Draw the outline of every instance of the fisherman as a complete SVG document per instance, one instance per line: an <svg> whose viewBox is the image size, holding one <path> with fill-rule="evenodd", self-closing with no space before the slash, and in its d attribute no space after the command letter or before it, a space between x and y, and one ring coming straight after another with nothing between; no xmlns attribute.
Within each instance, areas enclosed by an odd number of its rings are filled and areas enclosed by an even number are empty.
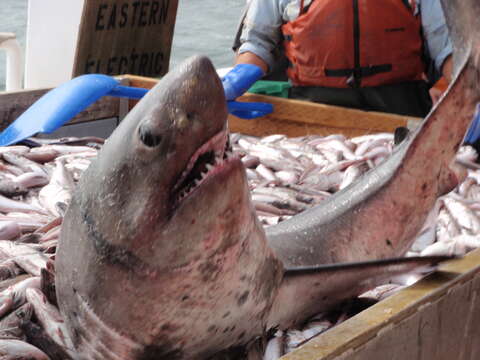
<svg viewBox="0 0 480 360"><path fill-rule="evenodd" d="M442 75L450 82L452 63L451 57L452 49L440 0L316 0L251 0L244 19L237 51L236 65L223 79L227 100L232 100L246 91L251 84L265 75L272 74L280 62L278 52L288 60L286 75L293 86L290 91L291 98L361 109L424 117L433 105L428 91L431 83Z"/></svg>

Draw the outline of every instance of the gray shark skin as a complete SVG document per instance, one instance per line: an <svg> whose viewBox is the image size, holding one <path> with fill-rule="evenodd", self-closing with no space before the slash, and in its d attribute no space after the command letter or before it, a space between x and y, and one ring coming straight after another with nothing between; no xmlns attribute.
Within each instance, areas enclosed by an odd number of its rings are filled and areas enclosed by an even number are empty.
<svg viewBox="0 0 480 360"><path fill-rule="evenodd" d="M222 85L210 61L201 57L195 57L167 75L133 110L109 139L98 157L82 178L65 218L56 260L58 272L56 282L60 309L65 315L80 358L91 359L186 359L201 358L238 343L246 342L252 334L261 334L277 288L282 279L282 266L268 247L250 201L248 185L243 166L238 158L227 155L226 104ZM201 185L194 187L193 173L198 177L215 158L216 164L201 181ZM196 155L200 160L194 165Z"/></svg>
<svg viewBox="0 0 480 360"><path fill-rule="evenodd" d="M164 77L130 113L112 135L80 181L64 220L56 260L56 281L57 297L79 359L207 359L228 348L244 345L274 328L296 324L342 300L357 294L394 274L437 263L441 258L383 260L342 265L336 262L378 259L400 255L410 246L409 234L414 235L436 197L456 185L457 177L448 166L462 140L478 98L472 74L477 68L467 61L447 95L413 136L382 166L334 197L332 201L265 233L258 221L252 206L244 168L238 158L230 154L226 126L227 111L222 85L211 63L205 57L194 57Z"/></svg>

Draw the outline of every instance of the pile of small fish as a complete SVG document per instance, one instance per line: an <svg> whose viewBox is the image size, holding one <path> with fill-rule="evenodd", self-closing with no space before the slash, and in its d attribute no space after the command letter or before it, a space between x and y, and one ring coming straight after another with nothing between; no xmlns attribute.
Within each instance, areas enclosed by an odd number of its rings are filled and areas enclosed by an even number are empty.
<svg viewBox="0 0 480 360"><path fill-rule="evenodd" d="M288 138L283 135L273 135L260 139L248 136L237 134L232 135L233 150L243 155L242 160L247 170L247 174L252 191L252 199L255 205L257 214L265 225L273 225L323 201L337 191L346 187L362 174L368 170L374 167L390 155L393 145L393 135L383 133L350 139L346 139L343 135L331 135L326 137L312 136L293 138Z"/></svg>
<svg viewBox="0 0 480 360"><path fill-rule="evenodd" d="M265 226L273 225L315 205L326 199L334 193L348 186L364 173L373 168L390 156L394 146L394 135L389 133L380 133L347 139L344 135L332 135L324 137L314 135L289 139L284 135L272 135L261 139L249 136L237 134L232 135L233 149L242 156L251 188L253 201L259 218ZM472 147L464 146L458 152L456 162L466 168L466 177L464 182L448 195L439 198L412 248L408 255L462 255L471 250L480 246L480 165L476 163L477 153Z"/></svg>
<svg viewBox="0 0 480 360"><path fill-rule="evenodd" d="M46 142L39 147L15 146L0 148L0 358L69 359L73 348L57 306L54 279L55 275L54 260L62 220L76 183L103 143L102 139L93 138L75 139L69 138ZM365 172L375 167L392 153L394 135L381 133L348 139L341 135L288 138L282 135L272 135L262 139L238 134L231 134L231 142L235 151L239 153L246 168L253 200L258 216L265 226L273 225L321 202L337 191L346 187ZM465 166L467 173L465 181L452 192L438 200L417 239L408 255L461 254L480 246L480 167L476 162L477 154L469 147L462 147L456 161ZM302 328L277 333L267 344L264 359L275 359L299 346L320 333L344 320L355 313L350 305L339 312L318 315ZM363 295L363 304L378 301L404 286L403 284L387 284Z"/></svg>
<svg viewBox="0 0 480 360"><path fill-rule="evenodd" d="M63 216L70 200L76 182L89 164L91 159L97 156L97 150L103 143L103 139L91 138L79 139L78 143L88 143L89 146L74 146L66 144L78 141L65 139L64 143L50 144L32 148L25 146L0 147L0 319L0 359L71 359L69 353L73 348L64 326L63 318L58 309L55 292L54 258Z"/></svg>

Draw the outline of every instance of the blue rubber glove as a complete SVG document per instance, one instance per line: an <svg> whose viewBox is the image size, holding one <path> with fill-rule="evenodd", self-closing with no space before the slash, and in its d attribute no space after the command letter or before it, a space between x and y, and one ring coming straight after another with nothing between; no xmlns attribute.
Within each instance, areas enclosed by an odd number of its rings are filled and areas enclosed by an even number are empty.
<svg viewBox="0 0 480 360"><path fill-rule="evenodd" d="M227 73L222 79L224 89L228 107L229 113L244 119L250 119L267 115L273 111L273 105L265 103L241 102L233 101L238 97L242 95L258 80L264 75L263 70L258 66L251 64L237 64L234 68Z"/></svg>
<svg viewBox="0 0 480 360"><path fill-rule="evenodd" d="M251 64L238 64L224 76L222 80L223 85L225 92L226 100L231 101L244 94L255 82L261 78L264 74L263 70L258 66Z"/></svg>

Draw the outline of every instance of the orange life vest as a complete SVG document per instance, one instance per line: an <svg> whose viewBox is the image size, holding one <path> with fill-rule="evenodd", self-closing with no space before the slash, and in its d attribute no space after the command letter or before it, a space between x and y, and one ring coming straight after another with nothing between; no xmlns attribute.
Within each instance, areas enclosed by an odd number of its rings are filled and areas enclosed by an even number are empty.
<svg viewBox="0 0 480 360"><path fill-rule="evenodd" d="M285 39L284 44L285 53L290 62L287 74L295 86L318 86L342 88L352 86L373 86L421 79L425 67L422 57L421 21L418 16L414 16L414 7L403 0L313 0L308 10L304 12L302 0L300 16L296 19L283 25L282 30Z"/></svg>

